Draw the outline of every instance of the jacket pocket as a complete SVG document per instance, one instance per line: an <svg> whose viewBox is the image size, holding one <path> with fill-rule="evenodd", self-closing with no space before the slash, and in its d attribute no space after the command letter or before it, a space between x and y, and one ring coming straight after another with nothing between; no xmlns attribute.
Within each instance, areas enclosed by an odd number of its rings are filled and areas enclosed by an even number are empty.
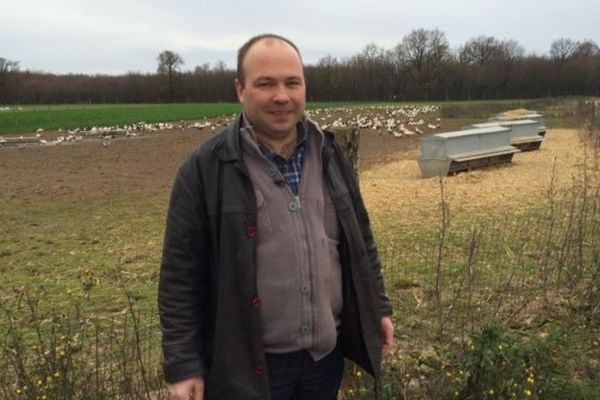
<svg viewBox="0 0 600 400"><path fill-rule="evenodd" d="M331 200L325 200L325 211L324 209L325 216L325 227L326 233L329 238L337 241L340 239L338 219L336 212L335 206Z"/></svg>

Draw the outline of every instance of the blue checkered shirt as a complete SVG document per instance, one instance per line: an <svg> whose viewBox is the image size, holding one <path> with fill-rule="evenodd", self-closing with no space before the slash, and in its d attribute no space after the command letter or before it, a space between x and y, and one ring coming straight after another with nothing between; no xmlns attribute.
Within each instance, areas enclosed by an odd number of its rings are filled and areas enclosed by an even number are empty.
<svg viewBox="0 0 600 400"><path fill-rule="evenodd" d="M287 182L295 195L298 195L301 178L304 159L306 151L307 141L307 132L302 122L297 123L298 131L298 140L293 153L290 159L286 160L266 147L259 143L259 147L264 156L272 162L276 166Z"/></svg>

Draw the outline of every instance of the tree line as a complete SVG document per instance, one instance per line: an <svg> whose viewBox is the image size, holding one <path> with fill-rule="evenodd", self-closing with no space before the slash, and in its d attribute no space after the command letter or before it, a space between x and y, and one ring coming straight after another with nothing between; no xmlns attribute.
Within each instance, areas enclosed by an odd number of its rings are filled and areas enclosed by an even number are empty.
<svg viewBox="0 0 600 400"><path fill-rule="evenodd" d="M372 42L354 56L341 59L330 56L323 57L314 65L307 65L308 98L312 101L389 101L412 100L462 100L516 98L533 98L570 95L598 96L600 92L600 47L592 40L575 41L565 38L555 40L546 55L525 54L525 49L516 40L501 40L488 36L478 36L469 40L457 49L452 50L444 33L439 30L416 29L408 34L392 49L385 49ZM165 50L157 56L157 72L153 74L130 72L119 76L75 74L61 75L29 71L20 71L18 62L0 58L0 104L56 103L149 103L172 102L233 102L237 100L233 88L235 73L219 60L213 67L208 64L196 66L193 70L183 71L184 60L175 51Z"/></svg>

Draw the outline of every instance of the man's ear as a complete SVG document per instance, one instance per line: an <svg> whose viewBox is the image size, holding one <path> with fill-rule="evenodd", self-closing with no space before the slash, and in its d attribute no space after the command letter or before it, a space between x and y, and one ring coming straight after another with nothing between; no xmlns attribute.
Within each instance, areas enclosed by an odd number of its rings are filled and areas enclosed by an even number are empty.
<svg viewBox="0 0 600 400"><path fill-rule="evenodd" d="M244 89L245 89L243 84L237 77L234 82L235 89L237 94L238 100L241 103L243 103L243 97Z"/></svg>

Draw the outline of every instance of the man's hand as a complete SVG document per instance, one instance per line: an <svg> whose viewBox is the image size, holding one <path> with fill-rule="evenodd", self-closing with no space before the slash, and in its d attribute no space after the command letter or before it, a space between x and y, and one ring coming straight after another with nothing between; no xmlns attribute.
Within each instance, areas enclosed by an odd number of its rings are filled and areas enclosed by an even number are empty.
<svg viewBox="0 0 600 400"><path fill-rule="evenodd" d="M192 378L177 382L168 385L169 400L204 400L204 380L201 376Z"/></svg>
<svg viewBox="0 0 600 400"><path fill-rule="evenodd" d="M385 354L389 352L393 348L394 342L394 329L392 321L390 317L383 317L381 320L381 324L383 344L383 353Z"/></svg>

